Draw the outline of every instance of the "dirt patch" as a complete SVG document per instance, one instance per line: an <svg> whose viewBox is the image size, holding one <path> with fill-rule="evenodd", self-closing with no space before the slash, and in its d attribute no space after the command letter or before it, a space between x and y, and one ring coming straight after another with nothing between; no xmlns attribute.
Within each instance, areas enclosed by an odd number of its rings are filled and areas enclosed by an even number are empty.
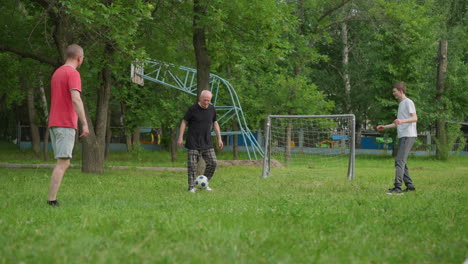
<svg viewBox="0 0 468 264"><path fill-rule="evenodd" d="M186 168L168 167L151 167L137 166L134 168L144 170L167 171L185 171L188 169ZM132 168L134 167L126 166L110 166L106 168L117 169L127 169Z"/></svg>
<svg viewBox="0 0 468 264"><path fill-rule="evenodd" d="M187 170L186 168L168 167L151 167L135 166L137 167L129 166L105 166L106 169L127 169L134 168L144 170L168 171L182 171ZM0 167L11 168L54 168L56 164L29 164L9 163L0 163ZM78 165L71 164L70 167L79 168L82 166Z"/></svg>
<svg viewBox="0 0 468 264"><path fill-rule="evenodd" d="M0 167L9 168L54 168L55 166L55 164L30 164L12 163L0 163ZM73 167L71 164L70 167Z"/></svg>
<svg viewBox="0 0 468 264"><path fill-rule="evenodd" d="M217 163L221 166L252 166L263 167L263 160L218 160ZM160 167L130 166L106 166L105 169L125 169L134 168L143 170L172 171L186 171L186 168L168 167ZM7 163L0 163L0 167L13 168L54 168L56 164L29 164ZM285 168L279 161L275 160L271 160L270 166L273 168ZM80 168L80 165L75 165L71 164L70 167ZM205 166L198 166L201 167Z"/></svg>
<svg viewBox="0 0 468 264"><path fill-rule="evenodd" d="M263 165L263 160L218 160L217 163L222 166L253 166L262 167ZM284 168L284 167L281 163L276 160L271 160L271 162L270 166L274 168Z"/></svg>

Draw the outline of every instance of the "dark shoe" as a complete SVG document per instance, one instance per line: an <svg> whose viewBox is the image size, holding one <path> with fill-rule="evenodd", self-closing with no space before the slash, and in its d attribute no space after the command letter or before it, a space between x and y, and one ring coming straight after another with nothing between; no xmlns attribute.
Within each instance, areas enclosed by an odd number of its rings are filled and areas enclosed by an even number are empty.
<svg viewBox="0 0 468 264"><path fill-rule="evenodd" d="M404 190L402 191L405 192L416 191L415 187L408 187Z"/></svg>
<svg viewBox="0 0 468 264"><path fill-rule="evenodd" d="M60 205L58 201L56 200L52 201L47 201L47 204L50 205L54 207L59 207Z"/></svg>
<svg viewBox="0 0 468 264"><path fill-rule="evenodd" d="M395 188L397 187L390 189L389 190L387 193L387 194L392 195L402 195L403 193L403 191L399 188Z"/></svg>

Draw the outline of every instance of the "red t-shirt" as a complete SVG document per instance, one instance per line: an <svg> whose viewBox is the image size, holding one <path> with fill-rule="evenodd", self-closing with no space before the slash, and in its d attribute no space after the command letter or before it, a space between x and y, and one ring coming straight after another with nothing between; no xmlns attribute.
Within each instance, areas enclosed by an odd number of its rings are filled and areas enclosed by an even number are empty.
<svg viewBox="0 0 468 264"><path fill-rule="evenodd" d="M69 65L63 65L54 72L51 81L51 105L49 119L49 127L68 127L78 129L78 117L73 107L71 95L71 90L76 90L81 92L81 81L79 72L76 69Z"/></svg>

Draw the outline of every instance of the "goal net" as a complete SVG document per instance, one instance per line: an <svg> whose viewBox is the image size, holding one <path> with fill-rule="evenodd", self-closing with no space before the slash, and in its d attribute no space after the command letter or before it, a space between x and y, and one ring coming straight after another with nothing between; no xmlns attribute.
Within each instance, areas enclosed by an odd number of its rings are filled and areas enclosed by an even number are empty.
<svg viewBox="0 0 468 264"><path fill-rule="evenodd" d="M270 115L267 120L267 127L265 135L265 154L263 162L263 168L262 177L268 177L272 175L289 174L300 175L298 174L346 175L349 180L354 179L355 133L355 116L352 114L344 114L340 115Z"/></svg>

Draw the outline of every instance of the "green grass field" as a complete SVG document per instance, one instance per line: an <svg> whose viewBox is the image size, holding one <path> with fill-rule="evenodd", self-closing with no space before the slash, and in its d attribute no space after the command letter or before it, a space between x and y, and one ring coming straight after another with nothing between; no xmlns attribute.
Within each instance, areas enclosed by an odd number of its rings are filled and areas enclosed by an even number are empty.
<svg viewBox="0 0 468 264"><path fill-rule="evenodd" d="M214 192L203 191L193 194L186 192L186 171L154 171L134 169L120 170L108 170L102 175L83 174L78 168L70 168L64 178L58 197L62 207L52 208L46 204L51 169L0 169L0 263L461 263L468 257L467 197L468 157L458 157L446 162L419 157L410 157L409 164L417 191L400 196L391 196L384 193L391 185L394 174L392 157L367 156L356 158L356 180L348 181L345 176L316 175L276 176L261 180L261 167L219 167L211 183ZM112 154L109 164L168 166L168 154L145 152L138 159L130 154ZM1 151L0 162L37 162L29 153L9 149ZM183 166L185 155L174 165Z"/></svg>

